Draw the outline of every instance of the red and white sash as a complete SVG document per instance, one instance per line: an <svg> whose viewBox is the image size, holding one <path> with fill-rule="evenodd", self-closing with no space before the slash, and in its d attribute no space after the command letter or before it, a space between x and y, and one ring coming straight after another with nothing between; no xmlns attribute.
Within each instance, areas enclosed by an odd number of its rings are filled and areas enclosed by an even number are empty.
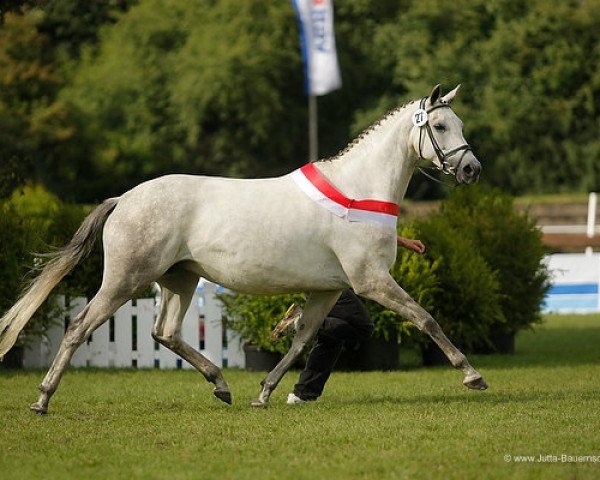
<svg viewBox="0 0 600 480"><path fill-rule="evenodd" d="M302 191L310 198L334 214L351 222L361 222L379 224L396 229L399 206L394 203L369 199L358 200L347 198L324 178L311 162L289 174Z"/></svg>

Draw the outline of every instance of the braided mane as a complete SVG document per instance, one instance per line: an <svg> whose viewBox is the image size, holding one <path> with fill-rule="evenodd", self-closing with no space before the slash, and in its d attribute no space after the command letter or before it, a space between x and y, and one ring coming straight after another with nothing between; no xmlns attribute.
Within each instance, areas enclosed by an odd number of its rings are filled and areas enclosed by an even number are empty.
<svg viewBox="0 0 600 480"><path fill-rule="evenodd" d="M360 143L379 126L406 107L416 102L416 100L413 100L391 110L386 113L378 120L363 130L362 132L335 155L331 157L327 157L316 161L318 162L327 162L335 160L347 153Z"/></svg>

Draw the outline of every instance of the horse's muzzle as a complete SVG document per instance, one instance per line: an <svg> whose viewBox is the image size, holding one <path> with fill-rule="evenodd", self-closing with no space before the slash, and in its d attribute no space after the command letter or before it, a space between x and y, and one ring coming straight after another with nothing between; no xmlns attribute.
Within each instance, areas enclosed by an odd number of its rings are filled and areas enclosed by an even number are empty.
<svg viewBox="0 0 600 480"><path fill-rule="evenodd" d="M456 173L456 179L459 184L470 184L474 183L478 181L481 170L481 164L474 155L469 152L462 160L458 169Z"/></svg>

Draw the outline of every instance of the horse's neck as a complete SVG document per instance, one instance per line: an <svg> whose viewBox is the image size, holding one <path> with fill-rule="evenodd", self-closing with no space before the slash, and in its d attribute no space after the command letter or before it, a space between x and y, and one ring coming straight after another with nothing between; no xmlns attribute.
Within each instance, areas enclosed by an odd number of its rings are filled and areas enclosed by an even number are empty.
<svg viewBox="0 0 600 480"><path fill-rule="evenodd" d="M348 197L358 199L368 198L400 203L405 193L416 164L416 155L411 145L409 137L412 126L410 119L410 112L405 108L392 114L336 158L328 162L319 162L318 167L334 186Z"/></svg>

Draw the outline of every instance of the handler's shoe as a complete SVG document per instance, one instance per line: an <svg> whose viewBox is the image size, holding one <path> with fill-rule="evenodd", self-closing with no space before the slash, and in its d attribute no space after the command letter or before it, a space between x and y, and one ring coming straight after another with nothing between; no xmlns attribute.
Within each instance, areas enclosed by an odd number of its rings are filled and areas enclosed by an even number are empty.
<svg viewBox="0 0 600 480"><path fill-rule="evenodd" d="M296 405L303 404L307 403L307 400L304 400L297 396L293 393L288 394L287 403L289 405Z"/></svg>
<svg viewBox="0 0 600 480"><path fill-rule="evenodd" d="M303 311L299 304L293 303L288 309L284 316L275 327L271 335L271 341L274 342L285 336L293 335L296 331L298 322L302 315Z"/></svg>

